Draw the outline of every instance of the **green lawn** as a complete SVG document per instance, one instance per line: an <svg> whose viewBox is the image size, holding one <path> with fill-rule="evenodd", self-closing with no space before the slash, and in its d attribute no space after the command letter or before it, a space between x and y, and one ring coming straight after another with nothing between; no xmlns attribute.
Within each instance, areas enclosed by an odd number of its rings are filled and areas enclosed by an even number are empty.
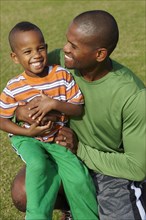
<svg viewBox="0 0 146 220"><path fill-rule="evenodd" d="M146 22L145 24L146 15L145 6L146 2L141 0L137 1L135 0L131 1L127 0L97 1L84 0L80 1L75 0L73 1L65 0L60 1L38 0L13 1L1 0L0 15L1 13L0 36L1 43L0 56L0 75L1 83L0 81L1 90L3 89L8 79L21 72L21 67L13 64L9 55L10 51L7 38L10 29L18 22L26 20L34 23L41 28L48 44L49 51L58 47L62 47L65 41L65 32L68 25L74 16L86 10L101 9L106 10L114 15L119 25L120 33L120 40L116 50L111 57L126 65L134 71L144 82L146 85L146 78L145 74L146 66L145 62L146 60ZM24 215L13 206L11 199L10 191L11 183L15 175L23 163L16 155L14 151L12 150L7 137L7 134L1 132L1 169L0 173L1 175L0 188L1 210L0 212L1 220L20 220L24 219ZM53 220L59 220L56 212Z"/></svg>

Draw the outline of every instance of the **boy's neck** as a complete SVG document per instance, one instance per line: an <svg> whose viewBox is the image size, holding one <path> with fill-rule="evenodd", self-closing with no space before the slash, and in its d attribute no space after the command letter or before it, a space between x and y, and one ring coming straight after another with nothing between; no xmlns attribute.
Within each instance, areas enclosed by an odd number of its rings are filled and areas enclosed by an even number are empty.
<svg viewBox="0 0 146 220"><path fill-rule="evenodd" d="M48 74L48 66L46 66L42 72L37 74L25 71L26 75L33 78L42 78L47 76Z"/></svg>

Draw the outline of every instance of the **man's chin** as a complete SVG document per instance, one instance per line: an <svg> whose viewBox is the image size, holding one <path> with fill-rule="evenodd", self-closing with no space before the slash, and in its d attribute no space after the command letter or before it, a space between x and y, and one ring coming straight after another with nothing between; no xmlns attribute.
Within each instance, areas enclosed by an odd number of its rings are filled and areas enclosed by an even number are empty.
<svg viewBox="0 0 146 220"><path fill-rule="evenodd" d="M65 68L70 69L75 69L72 67L65 66Z"/></svg>
<svg viewBox="0 0 146 220"><path fill-rule="evenodd" d="M69 69L74 69L74 67L73 63L71 59L66 59L65 57L64 61L65 67Z"/></svg>
<svg viewBox="0 0 146 220"><path fill-rule="evenodd" d="M69 63L65 63L65 67L69 69L74 69L74 66L72 65L67 64Z"/></svg>

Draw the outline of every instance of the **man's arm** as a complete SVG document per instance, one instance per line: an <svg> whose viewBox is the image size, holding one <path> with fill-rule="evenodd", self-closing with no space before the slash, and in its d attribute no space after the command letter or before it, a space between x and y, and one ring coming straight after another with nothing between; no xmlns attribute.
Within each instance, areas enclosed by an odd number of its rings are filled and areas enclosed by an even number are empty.
<svg viewBox="0 0 146 220"><path fill-rule="evenodd" d="M141 181L146 178L146 145L145 132L146 126L145 121L146 113L144 105L146 95L144 89L135 97L127 102L124 108L123 119L123 139L124 153L115 153L103 152L86 145L82 143L79 144L77 155L82 159L89 168L93 170L103 174L108 175L115 177L123 178L136 181Z"/></svg>

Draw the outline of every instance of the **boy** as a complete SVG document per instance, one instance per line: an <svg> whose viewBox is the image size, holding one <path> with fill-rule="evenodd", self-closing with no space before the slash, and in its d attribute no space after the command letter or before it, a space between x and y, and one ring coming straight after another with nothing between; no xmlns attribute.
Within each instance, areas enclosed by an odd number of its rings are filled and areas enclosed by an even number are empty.
<svg viewBox="0 0 146 220"><path fill-rule="evenodd" d="M69 73L63 68L59 66L47 66L47 49L42 32L37 26L29 22L20 22L14 26L9 35L9 42L12 50L11 57L16 64L20 63L24 69L23 73L9 81L6 87L1 94L1 104L0 127L1 130L11 133L10 138L13 146L26 164L26 183L27 201L26 220L40 219L47 220L52 218L53 209L61 179L64 187L65 191L71 210L74 219L98 219L97 214L97 205L94 186L86 168L77 157L64 147L62 147L52 142L54 135L66 122L65 115L72 116L78 116L82 114L83 97L77 85ZM36 113L33 117L36 118L36 122L31 125L22 122L21 124L14 123L11 119L13 118L15 110L19 102L28 102L35 97L41 95L45 104L38 105ZM49 111L59 111L61 115L58 123L41 125L40 121Z"/></svg>

